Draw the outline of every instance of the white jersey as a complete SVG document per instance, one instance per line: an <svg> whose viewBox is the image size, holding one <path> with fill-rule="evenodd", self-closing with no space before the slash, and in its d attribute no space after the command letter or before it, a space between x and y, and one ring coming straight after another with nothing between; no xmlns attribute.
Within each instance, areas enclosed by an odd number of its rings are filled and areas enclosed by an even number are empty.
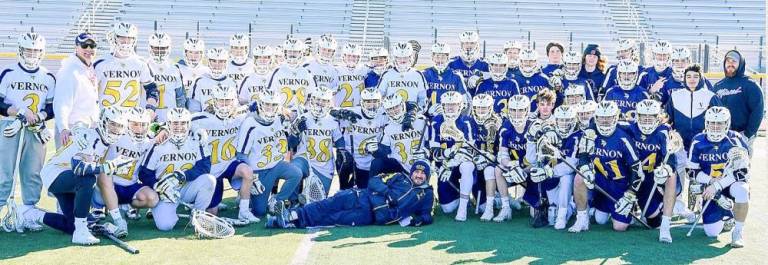
<svg viewBox="0 0 768 265"><path fill-rule="evenodd" d="M159 96L156 111L158 122L165 122L166 113L168 109L179 107L185 108L187 106L177 106L176 97L176 91L179 87L183 89L181 74L179 68L169 63L158 64L153 61L148 63L150 72L157 86Z"/></svg>
<svg viewBox="0 0 768 265"><path fill-rule="evenodd" d="M185 94L190 97L194 83L197 79L201 77L205 74L210 73L210 69L206 66L200 63L195 67L189 66L181 62L176 64L176 65L180 71L181 75L182 83L185 89Z"/></svg>
<svg viewBox="0 0 768 265"><path fill-rule="evenodd" d="M72 158L77 155L83 157L83 160L90 162L103 162L109 146L103 142L100 136L96 129L84 128L73 132L75 139L73 139L59 148L56 152L45 164L41 170L41 175L45 191L47 189L60 173L68 170L72 170ZM83 141L85 144L81 146L75 142Z"/></svg>
<svg viewBox="0 0 768 265"><path fill-rule="evenodd" d="M138 182L138 167L147 151L154 145L154 139L146 138L139 142L134 141L134 139L126 134L120 137L116 143L109 146L106 155L106 160L111 160L116 158L119 156L135 159L130 166L130 171L126 174L113 175L112 178L115 185L129 186Z"/></svg>
<svg viewBox="0 0 768 265"><path fill-rule="evenodd" d="M379 113L372 118L368 118L363 115L360 107L354 107L349 110L363 117L355 123L351 123L347 121L341 121L341 127L343 128L343 132L345 143L345 149L351 151L355 160L356 168L367 171L370 169L370 165L373 159L373 155L366 152L365 147L367 142L374 142L378 143L381 138L384 126L388 123L388 119L383 111Z"/></svg>
<svg viewBox="0 0 768 265"><path fill-rule="evenodd" d="M325 86L333 90L337 89L338 85L338 73L336 67L331 64L325 64L321 63L316 60L312 60L303 66L303 67L308 69L313 75L315 81L318 86Z"/></svg>
<svg viewBox="0 0 768 265"><path fill-rule="evenodd" d="M210 74L206 74L196 80L193 86L192 93L189 99L189 110L194 113L195 112L200 112L207 108L207 106L212 105L212 89L218 85L227 86L231 88L236 89L235 83L229 78L227 76L217 79L212 78Z"/></svg>
<svg viewBox="0 0 768 265"><path fill-rule="evenodd" d="M379 83L378 88L380 92L384 97L389 96L394 94L398 94L402 97L404 101L416 103L420 107L425 110L426 102L426 82L422 73L412 69L402 74L393 68L386 71L382 76Z"/></svg>
<svg viewBox="0 0 768 265"><path fill-rule="evenodd" d="M365 87L365 79L370 69L361 65L359 67L352 69L345 66L337 66L338 78L338 88L336 93L334 102L336 107L347 108L358 106L360 106L360 93Z"/></svg>
<svg viewBox="0 0 768 265"><path fill-rule="evenodd" d="M211 154L211 174L218 177L221 176L230 164L236 157L237 150L235 141L237 137L238 131L246 115L239 114L229 119L222 120L215 115L208 112L201 112L193 115L191 128L193 132L201 129L205 129L208 136L206 145Z"/></svg>
<svg viewBox="0 0 768 265"><path fill-rule="evenodd" d="M149 70L147 63L138 56L134 55L124 58L118 58L112 55L107 55L93 63L98 82L99 100L102 107L116 105L122 107L145 107L146 92L143 86L154 81Z"/></svg>
<svg viewBox="0 0 768 265"><path fill-rule="evenodd" d="M44 109L46 104L53 102L54 90L56 81L54 75L49 72L42 66L32 72L22 67L17 63L6 68L0 72L0 97L4 98L4 103L15 107L29 110L36 114ZM16 117L3 117L11 119Z"/></svg>
<svg viewBox="0 0 768 265"><path fill-rule="evenodd" d="M391 152L387 157L397 160L405 170L410 169L414 161L414 152L419 150L422 131L426 123L423 119L416 119L413 123L413 129L404 131L402 129L402 124L388 120L388 124L384 128L381 144L390 148Z"/></svg>
<svg viewBox="0 0 768 265"><path fill-rule="evenodd" d="M269 75L262 75L254 73L245 78L242 82L239 88L238 94L238 98L241 105L251 105L258 98L258 94L262 91L266 91L268 89L269 79Z"/></svg>
<svg viewBox="0 0 768 265"><path fill-rule="evenodd" d="M284 106L295 110L304 105L306 98L305 90L317 86L312 73L308 69L301 67L293 68L283 64L274 70L271 75L268 87L274 93L281 93L285 95L285 99Z"/></svg>
<svg viewBox="0 0 768 265"><path fill-rule="evenodd" d="M162 177L175 171L185 171L193 168L196 163L202 159L211 155L209 150L200 145L199 141L190 135L184 143L180 146L175 145L172 141L168 140L159 145L155 145L148 151L142 164L143 167L154 172L157 180L161 179Z"/></svg>
<svg viewBox="0 0 768 265"><path fill-rule="evenodd" d="M255 65L251 60L247 60L244 64L238 64L231 60L227 65L226 74L229 78L235 82L236 87L240 87L244 79L255 72Z"/></svg>
<svg viewBox="0 0 768 265"><path fill-rule="evenodd" d="M326 178L330 178L334 171L334 155L333 148L335 142L342 139L342 134L337 121L329 115L320 119L316 119L308 113L301 114L306 117L306 123L307 129L302 133L300 142L297 149L296 157L306 157L310 167L316 170Z"/></svg>
<svg viewBox="0 0 768 265"><path fill-rule="evenodd" d="M247 156L247 164L254 170L264 170L273 168L278 162L283 161L288 150L288 144L287 137L283 123L278 119L266 125L258 121L253 116L248 116L243 122L237 138L237 151Z"/></svg>

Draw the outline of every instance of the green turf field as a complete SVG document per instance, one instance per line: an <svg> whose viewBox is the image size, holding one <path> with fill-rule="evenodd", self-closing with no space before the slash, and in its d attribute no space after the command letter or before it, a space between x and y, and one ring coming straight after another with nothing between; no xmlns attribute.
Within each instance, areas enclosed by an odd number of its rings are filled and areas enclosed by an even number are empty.
<svg viewBox="0 0 768 265"><path fill-rule="evenodd" d="M354 228L338 228L314 231L302 230L266 230L261 223L238 229L235 237L221 240L197 240L191 227L186 227L183 218L172 233L163 233L156 231L153 224L145 219L129 222L130 234L125 240L142 252L134 256L104 240L99 246L83 247L70 245L70 236L50 229L31 234L0 233L0 264L85 264L90 263L119 264L314 264L443 264L466 263L530 263L545 264L572 263L611 264L624 263L657 264L706 263L759 264L765 259L764 250L768 248L768 225L762 220L768 220L768 181L766 177L768 150L768 139L758 140L752 170L750 214L745 229L745 249L730 249L727 245L730 241L730 234L723 234L717 239L707 239L699 228L690 239L685 237L686 228L673 228L674 244L665 246L657 242L658 231L633 227L629 232L619 233L611 231L608 226L592 225L590 231L574 234L549 228L535 229L529 227L527 214L515 212L510 223L481 223L478 216L471 216L467 223L455 223L451 216L441 214L437 208L434 225L418 228L402 228L398 226ZM41 203L44 208L53 209L53 201L46 197ZM234 194L230 191L227 195L231 206ZM232 216L236 214L234 210L228 210L224 215Z"/></svg>

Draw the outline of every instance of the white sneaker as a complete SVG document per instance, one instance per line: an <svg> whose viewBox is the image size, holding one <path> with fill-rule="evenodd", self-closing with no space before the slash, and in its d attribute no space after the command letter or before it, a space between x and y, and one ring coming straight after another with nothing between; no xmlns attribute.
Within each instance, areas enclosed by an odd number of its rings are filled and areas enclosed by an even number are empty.
<svg viewBox="0 0 768 265"><path fill-rule="evenodd" d="M82 245L94 245L100 243L99 239L92 235L88 229L75 229L72 236L72 243Z"/></svg>
<svg viewBox="0 0 768 265"><path fill-rule="evenodd" d="M511 208L507 207L502 207L502 208L496 217L493 218L493 221L496 222L503 222L503 221L511 219L511 215L512 213Z"/></svg>
<svg viewBox="0 0 768 265"><path fill-rule="evenodd" d="M456 217L455 215L455 220L458 221L462 222L466 221L467 217L467 211L468 201L462 199L459 203L459 208L458 206Z"/></svg>
<svg viewBox="0 0 768 265"><path fill-rule="evenodd" d="M36 207L31 207L25 211L22 215L22 225L24 229L35 232L43 230L42 221L45 212Z"/></svg>
<svg viewBox="0 0 768 265"><path fill-rule="evenodd" d="M730 245L733 248L740 248L744 247L744 243L742 237L742 233L741 229L735 229L731 232L732 240L732 241Z"/></svg>
<svg viewBox="0 0 768 265"><path fill-rule="evenodd" d="M246 210L240 210L238 215L238 219L243 221L247 221L249 223L256 223L260 222L260 219L252 214L249 210L245 209Z"/></svg>
<svg viewBox="0 0 768 265"><path fill-rule="evenodd" d="M662 226L662 227L659 228L660 232L659 233L659 242L664 243L671 244L672 242L672 237L670 231L670 229L671 228Z"/></svg>
<svg viewBox="0 0 768 265"><path fill-rule="evenodd" d="M554 226L555 230L560 230L565 229L567 222L568 218L568 208L566 208L558 207L557 212L556 220Z"/></svg>
<svg viewBox="0 0 768 265"><path fill-rule="evenodd" d="M522 208L521 199L513 198L510 197L510 207L516 209L516 210L520 210Z"/></svg>
<svg viewBox="0 0 768 265"><path fill-rule="evenodd" d="M480 218L481 221L490 221L493 219L494 215L493 208L493 204L489 202L487 202L485 208L481 217Z"/></svg>
<svg viewBox="0 0 768 265"><path fill-rule="evenodd" d="M577 214L576 223L575 221L574 225L569 228L568 231L572 233L578 233L582 231L585 231L589 229L589 216L587 215Z"/></svg>

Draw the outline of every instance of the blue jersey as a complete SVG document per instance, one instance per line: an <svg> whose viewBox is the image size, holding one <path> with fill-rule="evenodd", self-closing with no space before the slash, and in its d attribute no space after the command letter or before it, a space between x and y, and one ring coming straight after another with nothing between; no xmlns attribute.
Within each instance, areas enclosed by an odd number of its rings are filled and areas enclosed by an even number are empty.
<svg viewBox="0 0 768 265"><path fill-rule="evenodd" d="M611 65L606 71L605 77L603 81L602 88L603 93L614 86L618 85L617 80L617 65ZM641 65L638 65L638 73L641 73L644 69Z"/></svg>
<svg viewBox="0 0 768 265"><path fill-rule="evenodd" d="M447 138L442 135L440 131L441 127L446 121L445 117L441 114L434 117L428 129L429 143L429 147L432 148L438 147L443 149L450 148L456 143L456 139ZM473 119L466 115L462 114L454 121L457 129L461 132L466 144L475 145L475 141L477 133L477 127Z"/></svg>
<svg viewBox="0 0 768 265"><path fill-rule="evenodd" d="M549 88L549 84L548 77L541 73L535 73L530 77L526 77L521 74L516 76L516 81L519 87L520 93L525 95L531 99L531 112L533 112L537 109L536 102L536 95L540 90L545 88Z"/></svg>
<svg viewBox="0 0 768 265"><path fill-rule="evenodd" d="M691 169L699 170L713 178L719 178L723 176L723 170L727 162L727 154L730 149L734 147L740 147L747 148L747 139L741 134L737 132L729 130L725 138L719 142L712 142L708 140L705 133L700 133L693 138L689 153L689 165Z"/></svg>
<svg viewBox="0 0 768 265"><path fill-rule="evenodd" d="M587 83L589 83L593 91L592 92L593 95L597 96L606 77L605 73L596 68L593 72L588 72L583 65L578 77L583 78L587 80Z"/></svg>
<svg viewBox="0 0 768 265"><path fill-rule="evenodd" d="M374 89L378 87L379 82L381 78L381 75L376 74L373 70L370 70L366 76L364 80L364 84L365 88L370 88Z"/></svg>
<svg viewBox="0 0 768 265"><path fill-rule="evenodd" d="M527 140L525 135L532 121L527 121L522 132L517 132L509 119L504 118L498 134L499 136L499 146L508 149L510 160L517 161L522 165L528 164L525 160L527 144Z"/></svg>
<svg viewBox="0 0 768 265"><path fill-rule="evenodd" d="M595 100L595 97L593 93L593 88L591 83L588 79L580 77L576 77L578 78L574 80L562 79L563 89L568 88L572 84L584 86L584 90L585 100ZM564 93L560 91L557 95L557 107L564 101Z"/></svg>
<svg viewBox="0 0 768 265"><path fill-rule="evenodd" d="M642 162L643 171L647 174L651 174L655 168L660 165L667 154L667 139L670 129L668 125L662 124L657 127L655 131L648 135L643 134L640 130L637 123L633 122L628 128L627 132L632 135L634 142L634 146L638 156Z"/></svg>
<svg viewBox="0 0 768 265"><path fill-rule="evenodd" d="M653 96L659 100L663 105L667 104L670 98L671 92L680 88L686 88L686 84L682 81L678 81L674 79L671 75L664 83L663 87ZM704 82L704 86L710 90L712 90L713 87L709 80L702 76Z"/></svg>
<svg viewBox="0 0 768 265"><path fill-rule="evenodd" d="M564 65L560 64L548 64L543 68L542 68L541 72L547 75L551 75L551 73L558 69L562 69Z"/></svg>
<svg viewBox="0 0 768 265"><path fill-rule="evenodd" d="M663 71L659 72L658 73L654 67L649 67L640 72L638 78L637 84L642 87L648 91L653 84L662 78L666 78L667 80L674 79L672 76L672 68L670 67L665 68Z"/></svg>
<svg viewBox="0 0 768 265"><path fill-rule="evenodd" d="M506 73L506 77L509 79L516 80L517 76L521 75L521 73L519 69L519 67L509 67Z"/></svg>
<svg viewBox="0 0 768 265"><path fill-rule="evenodd" d="M630 185L629 180L632 178L633 170L632 166L640 161L634 149L633 140L631 136L621 128L617 127L613 134L609 136L603 136L598 133L595 142L595 150L591 157L592 162L594 166L595 176L599 178L603 178L610 181L614 181L623 185Z"/></svg>
<svg viewBox="0 0 768 265"><path fill-rule="evenodd" d="M476 141L476 146L481 150L489 152L495 155L498 151L499 135L499 127L495 127L501 125L502 121L499 115L493 114L494 115L483 123L476 120L473 120L477 128Z"/></svg>
<svg viewBox="0 0 768 265"><path fill-rule="evenodd" d="M636 107L636 104L645 99L649 98L645 90L639 86L635 86L632 90L625 90L617 85L607 90L603 99L604 100L608 100L616 102L621 112L622 113L626 113L629 111L634 111Z"/></svg>
<svg viewBox="0 0 768 265"><path fill-rule="evenodd" d="M448 91L456 91L464 95L468 95L462 77L448 68L440 74L433 66L422 71L427 84L427 98L428 96L427 106L431 107L432 105L440 103L440 98L442 94Z"/></svg>
<svg viewBox="0 0 768 265"><path fill-rule="evenodd" d="M494 98L494 102L493 111L498 114L504 112L502 113L506 113L507 105L507 100L514 95L520 94L519 86L516 81L505 78L500 81L495 81L491 79L483 80L477 88L476 95L483 93L487 94Z"/></svg>
<svg viewBox="0 0 768 265"><path fill-rule="evenodd" d="M474 75L475 71L485 72L489 72L489 64L481 59L476 59L472 65L467 65L459 56L455 57L449 62L448 67L461 76L464 80L468 80L470 76ZM475 95L473 90L469 91L471 95Z"/></svg>

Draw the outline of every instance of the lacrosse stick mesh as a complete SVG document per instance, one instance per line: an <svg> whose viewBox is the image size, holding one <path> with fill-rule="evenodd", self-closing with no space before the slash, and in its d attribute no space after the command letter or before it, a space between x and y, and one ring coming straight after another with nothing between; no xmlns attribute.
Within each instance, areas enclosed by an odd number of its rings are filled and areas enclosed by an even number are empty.
<svg viewBox="0 0 768 265"><path fill-rule="evenodd" d="M218 239L227 238L233 236L235 231L234 227L229 222L210 213L193 208L190 222L193 226L198 237L203 238L213 238Z"/></svg>
<svg viewBox="0 0 768 265"><path fill-rule="evenodd" d="M307 203L317 202L326 198L324 187L321 181L318 176L311 172L309 176L306 180L303 187L303 194L307 201Z"/></svg>

